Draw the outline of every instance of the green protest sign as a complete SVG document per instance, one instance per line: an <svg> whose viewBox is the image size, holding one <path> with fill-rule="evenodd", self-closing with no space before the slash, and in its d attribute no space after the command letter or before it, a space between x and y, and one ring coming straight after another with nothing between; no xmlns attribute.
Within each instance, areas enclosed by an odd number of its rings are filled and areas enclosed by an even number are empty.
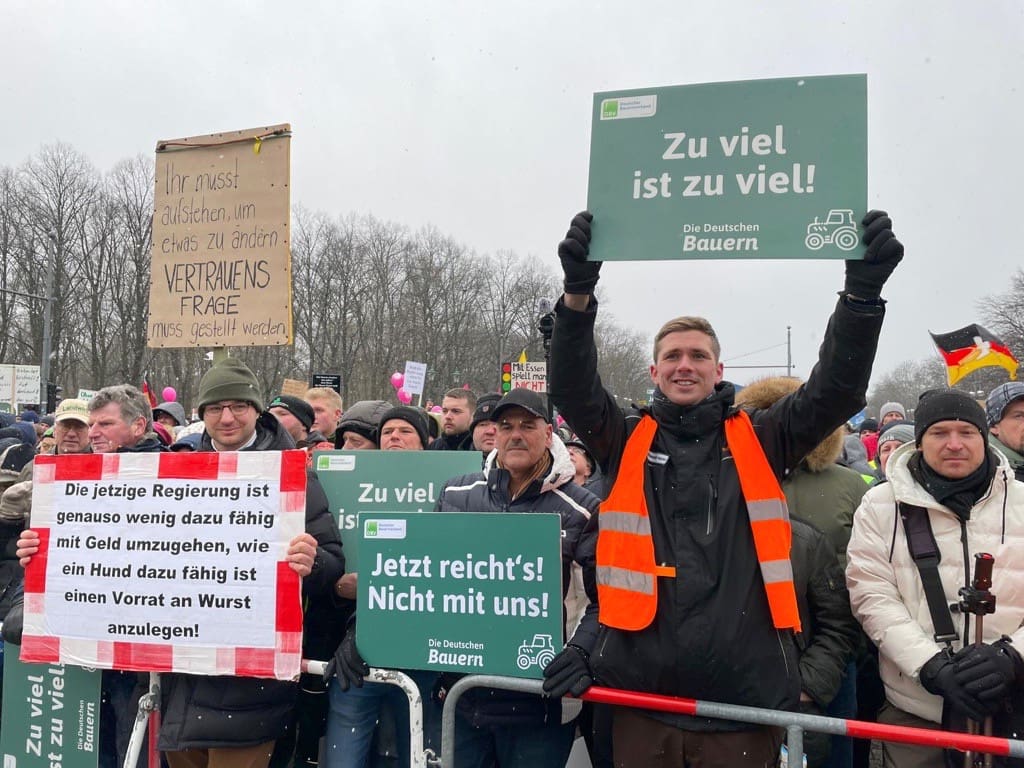
<svg viewBox="0 0 1024 768"><path fill-rule="evenodd" d="M0 745L5 765L15 765L19 768L95 768L98 760L100 721L100 694L101 672L74 666L55 664L27 664L19 660L20 650L18 646L4 643L2 718L0 722Z"/></svg>
<svg viewBox="0 0 1024 768"><path fill-rule="evenodd" d="M365 512L407 512L432 511L444 482L455 476L482 471L482 454L475 451L316 451L314 455L314 466L328 499L329 507L339 526L345 555L347 572L358 572L358 538L356 534L357 514Z"/></svg>
<svg viewBox="0 0 1024 768"><path fill-rule="evenodd" d="M866 75L846 75L732 82L598 93L594 95L588 204L595 217L590 257L595 260L857 258L864 254L858 225L867 201Z"/></svg>
<svg viewBox="0 0 1024 768"><path fill-rule="evenodd" d="M540 679L544 666L562 649L561 532L559 515L532 513L359 514L360 548L364 564L358 583L357 644L367 663L379 667L464 672Z"/></svg>

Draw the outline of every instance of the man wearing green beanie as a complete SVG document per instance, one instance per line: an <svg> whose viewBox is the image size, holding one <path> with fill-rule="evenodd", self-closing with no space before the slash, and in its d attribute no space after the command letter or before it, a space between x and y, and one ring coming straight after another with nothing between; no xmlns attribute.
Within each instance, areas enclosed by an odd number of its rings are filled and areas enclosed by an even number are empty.
<svg viewBox="0 0 1024 768"><path fill-rule="evenodd" d="M261 768L268 764L276 740L293 731L297 716L318 706L326 713L326 695L311 688L320 680L304 674L301 689L293 683L252 678L166 674L162 676L161 730L158 743L172 768L186 768L193 763L190 754L211 749L237 751L238 764ZM201 379L196 407L205 427L199 451L251 451L295 449L294 441L273 415L264 410L264 401L256 375L241 361L230 357L213 366ZM326 496L314 472L307 472L306 509L306 531L290 542L286 559L301 576L305 608L303 650L308 658L328 658L341 639L343 627L332 626L331 618L336 612L332 598L334 584L345 572L339 532L329 511ZM300 744L318 741L317 725L301 721L297 738Z"/></svg>

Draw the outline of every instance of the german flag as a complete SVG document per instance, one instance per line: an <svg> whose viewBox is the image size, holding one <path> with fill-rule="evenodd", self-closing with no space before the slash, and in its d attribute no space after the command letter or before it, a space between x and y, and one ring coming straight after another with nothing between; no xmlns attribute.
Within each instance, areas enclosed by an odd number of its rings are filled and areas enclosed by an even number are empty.
<svg viewBox="0 0 1024 768"><path fill-rule="evenodd" d="M151 386L149 382L148 373L144 373L141 388L142 393L147 397L151 408L155 408L157 406L158 402Z"/></svg>
<svg viewBox="0 0 1024 768"><path fill-rule="evenodd" d="M980 325L974 324L945 334L936 334L929 332L946 365L948 383L951 387L958 381L974 371L983 367L998 366L1007 370L1011 380L1015 380L1018 366L1018 362L1009 348L994 335Z"/></svg>

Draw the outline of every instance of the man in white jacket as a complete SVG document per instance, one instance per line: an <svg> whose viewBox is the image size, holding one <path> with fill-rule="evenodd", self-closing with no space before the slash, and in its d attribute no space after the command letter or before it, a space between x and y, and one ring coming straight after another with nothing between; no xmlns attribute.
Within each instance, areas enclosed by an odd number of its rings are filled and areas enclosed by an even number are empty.
<svg viewBox="0 0 1024 768"><path fill-rule="evenodd" d="M953 390L937 390L923 395L915 414L915 442L904 444L889 457L886 473L890 481L868 491L855 515L848 553L847 579L853 612L879 650L880 668L887 701L878 717L881 723L937 728L945 705L957 716L980 720L996 712L1024 679L1020 649L1024 648L1024 517L1024 484L1017 481L1005 457L987 447L987 424L984 410L966 394ZM950 614L958 639L945 643L938 641L919 570L912 557L901 515L909 506L924 508L939 552L938 571L946 606L959 603L958 589L970 584L974 554L986 551L994 556L992 591L997 597L997 610L984 619L984 644L974 644L973 618L957 611ZM941 750L894 744L884 744L885 765L900 768L944 765Z"/></svg>

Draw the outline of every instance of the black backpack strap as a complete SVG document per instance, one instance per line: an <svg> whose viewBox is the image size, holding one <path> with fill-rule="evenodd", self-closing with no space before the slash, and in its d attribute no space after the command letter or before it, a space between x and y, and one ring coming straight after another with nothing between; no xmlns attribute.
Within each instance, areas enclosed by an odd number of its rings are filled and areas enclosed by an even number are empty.
<svg viewBox="0 0 1024 768"><path fill-rule="evenodd" d="M921 507L898 501L898 509L907 538L909 551L918 569L935 631L934 636L936 642L950 644L958 638L954 627L948 602L940 579L938 567L941 560L940 552L932 531L927 510Z"/></svg>

